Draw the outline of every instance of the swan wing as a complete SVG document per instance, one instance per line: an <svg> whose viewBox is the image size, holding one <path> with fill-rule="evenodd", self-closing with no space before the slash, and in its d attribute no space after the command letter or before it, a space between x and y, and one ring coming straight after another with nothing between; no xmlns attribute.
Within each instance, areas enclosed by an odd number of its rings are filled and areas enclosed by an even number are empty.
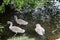
<svg viewBox="0 0 60 40"><path fill-rule="evenodd" d="M14 26L10 29L14 32L19 33L23 33L24 29Z"/></svg>

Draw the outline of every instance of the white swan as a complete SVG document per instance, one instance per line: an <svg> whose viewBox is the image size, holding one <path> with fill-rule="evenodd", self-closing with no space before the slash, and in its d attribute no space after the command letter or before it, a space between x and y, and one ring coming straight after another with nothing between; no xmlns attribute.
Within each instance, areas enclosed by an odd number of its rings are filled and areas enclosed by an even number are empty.
<svg viewBox="0 0 60 40"><path fill-rule="evenodd" d="M29 22L22 20L24 19L18 19L17 16L14 16L16 22L21 25L27 25L28 23Z"/></svg>
<svg viewBox="0 0 60 40"><path fill-rule="evenodd" d="M25 30L16 26L13 26L13 23L11 21L7 21L8 24L10 24L9 29L17 34L18 33L24 33L25 31Z"/></svg>
<svg viewBox="0 0 60 40"><path fill-rule="evenodd" d="M45 29L43 27L42 28L40 24L36 24L36 26L35 30L38 34L43 36L45 33Z"/></svg>

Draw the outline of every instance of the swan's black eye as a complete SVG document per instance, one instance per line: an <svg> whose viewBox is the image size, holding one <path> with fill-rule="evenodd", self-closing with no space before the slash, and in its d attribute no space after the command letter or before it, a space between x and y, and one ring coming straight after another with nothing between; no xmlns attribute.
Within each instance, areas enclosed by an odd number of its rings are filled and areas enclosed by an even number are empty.
<svg viewBox="0 0 60 40"><path fill-rule="evenodd" d="M0 0L0 5L2 5L3 1L4 0Z"/></svg>

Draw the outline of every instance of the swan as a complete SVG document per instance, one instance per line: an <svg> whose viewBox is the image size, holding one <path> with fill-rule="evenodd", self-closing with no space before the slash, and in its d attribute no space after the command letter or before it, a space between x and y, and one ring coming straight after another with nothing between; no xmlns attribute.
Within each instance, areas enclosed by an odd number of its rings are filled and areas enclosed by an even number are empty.
<svg viewBox="0 0 60 40"><path fill-rule="evenodd" d="M23 25L27 25L28 23L28 22L22 19L18 19L16 15L14 17L17 24Z"/></svg>
<svg viewBox="0 0 60 40"><path fill-rule="evenodd" d="M24 33L25 31L25 30L19 27L15 26L12 25L14 24L10 21L7 21L7 24L10 24L9 28L11 31L17 33L15 34L20 33Z"/></svg>
<svg viewBox="0 0 60 40"><path fill-rule="evenodd" d="M43 27L42 28L40 24L36 24L36 26L35 30L39 35L43 36L45 33L45 29Z"/></svg>

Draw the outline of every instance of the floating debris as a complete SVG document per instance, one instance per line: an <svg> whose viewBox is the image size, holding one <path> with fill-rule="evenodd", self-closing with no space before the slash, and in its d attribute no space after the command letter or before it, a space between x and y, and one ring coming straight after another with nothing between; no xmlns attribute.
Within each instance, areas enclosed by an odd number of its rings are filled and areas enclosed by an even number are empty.
<svg viewBox="0 0 60 40"><path fill-rule="evenodd" d="M52 31L53 34L58 30L56 29Z"/></svg>

